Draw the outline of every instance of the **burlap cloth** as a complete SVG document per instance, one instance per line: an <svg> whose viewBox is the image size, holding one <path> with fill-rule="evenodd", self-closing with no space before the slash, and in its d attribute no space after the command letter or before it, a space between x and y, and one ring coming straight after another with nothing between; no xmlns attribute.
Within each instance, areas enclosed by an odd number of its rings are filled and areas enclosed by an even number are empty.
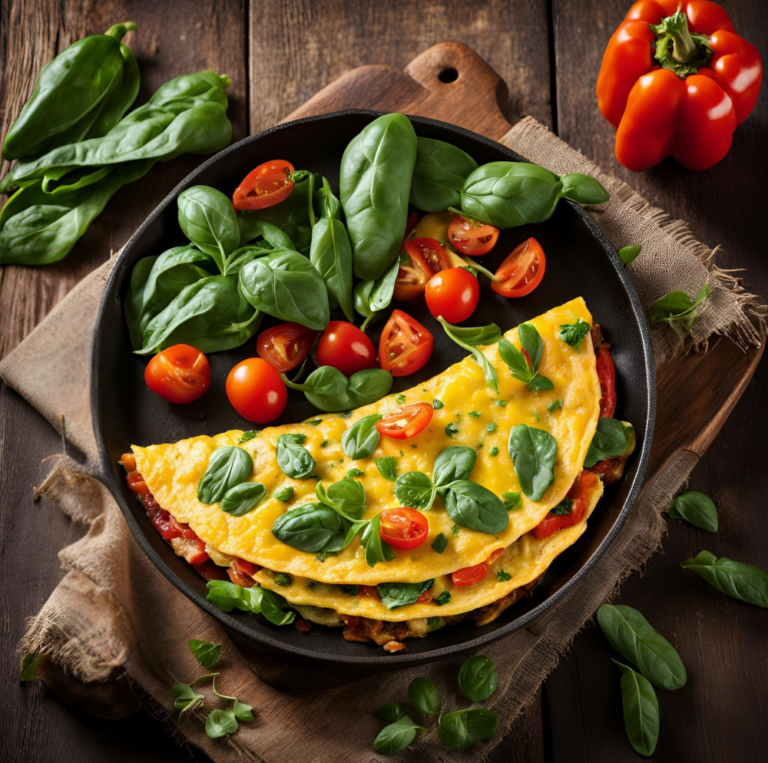
<svg viewBox="0 0 768 763"><path fill-rule="evenodd" d="M379 760L371 745L381 725L371 714L381 703L406 700L408 683L417 675L427 676L440 688L446 706L464 706L455 693L455 677L461 659L365 678L351 685L320 691L324 687L308 685L306 694L289 694L260 679L292 667L284 659L237 649L221 626L175 589L145 556L132 537L112 496L72 459L62 455L37 493L89 528L82 539L59 552L66 575L37 616L31 619L19 652L40 648L69 676L91 685L119 678L153 713L172 724L177 740L202 750L215 761L255 760L269 763ZM616 248L642 243L642 253L628 270L646 308L669 290L680 287L693 296L708 278L714 291L693 331L694 345L704 350L711 335L725 335L743 347L760 342L754 321L760 322L765 310L728 274L713 266L711 249L695 240L684 223L671 220L618 180L608 176L530 117L513 127L502 142L533 161L561 174L580 171L594 176L612 193L610 203L590 212ZM502 726L493 741L475 746L470 753L456 753L437 743L434 734L400 755L403 761L483 760L503 737L585 622L627 576L638 569L659 545L664 526L661 514L697 462L695 454L683 452L645 489L616 543L573 591L535 623L483 651L495 661L500 678L500 689L486 705L499 714ZM97 458L88 402L88 362L93 325L103 286L114 258L84 279L0 366L0 376L60 430L63 416L68 439L92 462ZM202 712L177 723L169 686L177 682L189 682L203 672L186 647L190 637L222 644L220 690L254 706L255 722L243 725L234 737L214 741L205 736ZM656 363L668 358L680 345L673 330L653 331ZM121 705L117 694L108 694L98 714L110 715L110 702Z"/></svg>

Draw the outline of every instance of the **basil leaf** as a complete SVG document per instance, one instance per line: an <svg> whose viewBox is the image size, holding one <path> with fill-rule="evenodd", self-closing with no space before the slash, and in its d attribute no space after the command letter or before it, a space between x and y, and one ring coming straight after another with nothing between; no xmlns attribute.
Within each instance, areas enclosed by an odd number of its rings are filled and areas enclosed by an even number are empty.
<svg viewBox="0 0 768 763"><path fill-rule="evenodd" d="M581 205L594 205L601 204L609 200L610 196L600 183L592 177L587 175L576 173L573 173L562 176L561 181L563 186L560 195Z"/></svg>
<svg viewBox="0 0 768 763"><path fill-rule="evenodd" d="M681 566L693 570L719 591L733 598L764 608L768 608L768 574L756 566L734 561L724 557L719 559L709 552L704 550L699 553L695 558L682 562Z"/></svg>
<svg viewBox="0 0 768 763"><path fill-rule="evenodd" d="M499 327L495 322L487 325L478 327L467 327L450 325L451 334L462 342L473 347L488 346L496 343L501 339L502 335Z"/></svg>
<svg viewBox="0 0 768 763"><path fill-rule="evenodd" d="M622 671L621 686L625 729L630 743L637 753L647 757L653 754L658 740L660 719L658 703L653 687L647 679L627 666L614 661Z"/></svg>
<svg viewBox="0 0 768 763"><path fill-rule="evenodd" d="M377 468L381 476L385 479L392 482L396 482L396 462L394 456L386 456L388 457L377 458L375 462Z"/></svg>
<svg viewBox="0 0 768 763"><path fill-rule="evenodd" d="M597 428L587 453L584 464L587 469L605 458L620 456L625 453L628 447L630 439L628 428L620 420L604 417L600 417L597 424Z"/></svg>
<svg viewBox="0 0 768 763"><path fill-rule="evenodd" d="M578 351L584 338L590 331L590 324L578 318L575 324L566 324L560 325L559 337L562 341L571 346L574 350Z"/></svg>
<svg viewBox="0 0 768 763"><path fill-rule="evenodd" d="M671 518L684 520L698 528L710 532L718 532L718 515L714 502L706 495L697 491L688 491L676 496L668 513Z"/></svg>
<svg viewBox="0 0 768 763"><path fill-rule="evenodd" d="M503 493L503 498L505 509L508 511L517 510L515 509L521 508L521 497L519 493L510 491Z"/></svg>
<svg viewBox="0 0 768 763"><path fill-rule="evenodd" d="M377 514L373 519L365 523L361 537L361 541L365 549L366 561L369 567L375 567L379 562L395 560L396 556L394 550L385 542L380 538L381 515Z"/></svg>
<svg viewBox="0 0 768 763"><path fill-rule="evenodd" d="M38 649L33 652L26 654L22 660L20 667L19 678L20 682L30 682L38 679L39 675L39 670L48 656L44 654L40 655L40 650Z"/></svg>
<svg viewBox="0 0 768 763"><path fill-rule="evenodd" d="M558 448L556 439L546 431L523 424L513 426L509 436L508 449L518 481L524 494L534 501L539 501L554 481L554 469Z"/></svg>
<svg viewBox="0 0 768 763"><path fill-rule="evenodd" d="M352 460L357 460L369 457L377 447L380 439L380 434L376 427L376 422L384 418L379 414L371 414L360 419L343 433L342 444L345 455Z"/></svg>
<svg viewBox="0 0 768 763"><path fill-rule="evenodd" d="M259 502L263 499L266 494L266 490L262 484L258 482L245 482L230 488L221 499L221 509L225 512L234 516L242 516L255 509Z"/></svg>
<svg viewBox="0 0 768 763"><path fill-rule="evenodd" d="M660 689L675 690L684 686L687 680L686 670L679 655L673 646L651 626L640 612L629 606L604 604L598 610L597 617L599 625L614 650L635 664L642 674Z"/></svg>
<svg viewBox="0 0 768 763"><path fill-rule="evenodd" d="M461 202L461 189L467 176L478 166L474 159L457 147L439 140L420 137L417 140L417 151L410 190L410 203L417 209L424 212L441 212L450 207L458 207Z"/></svg>
<svg viewBox="0 0 768 763"><path fill-rule="evenodd" d="M294 490L293 486L285 486L273 492L272 497L282 502L286 503L291 500Z"/></svg>
<svg viewBox="0 0 768 763"><path fill-rule="evenodd" d="M444 498L444 502L447 513L457 525L481 532L494 535L503 532L509 524L509 518L508 513L500 499L492 492L479 484L466 480L460 480L450 484Z"/></svg>
<svg viewBox="0 0 768 763"><path fill-rule="evenodd" d="M346 519L350 521L359 521L366 510L366 500L364 488L360 481L343 479L330 485L326 492L322 483L318 483L315 491L318 498L322 503L329 506Z"/></svg>
<svg viewBox="0 0 768 763"><path fill-rule="evenodd" d="M249 430L243 432L237 443L244 443L249 441L253 439L259 435L261 430Z"/></svg>
<svg viewBox="0 0 768 763"><path fill-rule="evenodd" d="M533 374L523 353L504 337L499 340L498 347L500 356L509 368L513 377L527 384L532 379Z"/></svg>
<svg viewBox="0 0 768 763"><path fill-rule="evenodd" d="M432 602L438 606L443 606L451 601L451 594L446 590L444 590Z"/></svg>
<svg viewBox="0 0 768 763"><path fill-rule="evenodd" d="M473 702L478 703L484 702L494 694L498 686L498 677L494 663L491 659L481 655L475 655L464 662L459 670L458 679L459 687L465 696Z"/></svg>
<svg viewBox="0 0 768 763"><path fill-rule="evenodd" d="M287 609L288 604L284 598L278 594L268 589L259 589L262 593L260 605L262 615L270 622L276 625L281 626L289 624L295 620L296 614L293 610Z"/></svg>
<svg viewBox="0 0 768 763"><path fill-rule="evenodd" d="M642 247L641 245L628 245L618 250L618 255L624 265L629 266L640 254Z"/></svg>
<svg viewBox="0 0 768 763"><path fill-rule="evenodd" d="M417 739L420 733L426 730L425 728L417 725L407 717L402 718L382 729L377 736L374 742L374 751L381 754L393 755L405 749Z"/></svg>
<svg viewBox="0 0 768 763"><path fill-rule="evenodd" d="M487 385L498 395L498 378L494 367L481 351L472 342L474 336L474 341L481 341L477 338L482 336L482 341L489 345L494 341L484 341L488 338L498 342L501 337L499 333L496 337L491 328L495 327L498 334L498 329L495 324L477 329L466 329L462 331L449 323L439 315L438 320L442 325L448 337L461 347L471 353L475 361L483 371ZM469 334L474 330L475 334Z"/></svg>
<svg viewBox="0 0 768 763"><path fill-rule="evenodd" d="M436 458L433 467L433 481L438 490L457 480L468 480L476 464L477 454L473 448L466 446L449 446L441 451Z"/></svg>
<svg viewBox="0 0 768 763"><path fill-rule="evenodd" d="M345 539L351 523L342 517L333 509L322 504L310 503L290 510L278 518L273 525L272 534L280 541L299 550L311 553L332 552L340 552L345 546Z"/></svg>
<svg viewBox="0 0 768 763"><path fill-rule="evenodd" d="M405 716L408 707L406 703L387 703L374 713L378 719L389 724L396 722Z"/></svg>
<svg viewBox="0 0 768 763"><path fill-rule="evenodd" d="M383 605L389 610L414 604L419 597L434 585L434 578L420 583L382 583L377 585L377 589Z"/></svg>
<svg viewBox="0 0 768 763"><path fill-rule="evenodd" d="M436 495L436 489L432 481L425 473L413 471L400 475L397 479L395 485L395 496L401 505L425 511L429 510L433 505Z"/></svg>
<svg viewBox="0 0 768 763"><path fill-rule="evenodd" d="M205 729L208 736L212 739L216 739L228 735L234 734L238 729L238 723L236 718L234 712L230 710L214 709L207 717L205 725Z"/></svg>
<svg viewBox="0 0 768 763"><path fill-rule="evenodd" d="M286 601L280 596L272 591L255 586L251 588L243 588L227 581L215 580L207 583L208 593L206 598L225 612L229 612L236 608L241 610L263 615L268 620L277 625L283 625L290 624L295 618L295 612L283 609L287 606Z"/></svg>
<svg viewBox="0 0 768 763"><path fill-rule="evenodd" d="M498 717L494 712L479 708L471 708L444 714L440 719L439 734L440 741L449 748L460 750L466 750L473 746L477 741L488 739L494 736L498 727Z"/></svg>
<svg viewBox="0 0 768 763"><path fill-rule="evenodd" d="M524 323L518 327L518 335L522 348L528 353L534 373L538 371L543 350L543 343L537 329L532 324Z"/></svg>
<svg viewBox="0 0 768 763"><path fill-rule="evenodd" d="M526 384L529 390L536 391L553 389L554 385L548 378L537 375L543 349L543 343L537 329L531 324L524 323L519 326L518 333L521 344L530 359L530 363L524 353L516 348L511 342L504 338L499 339L499 354L509 368L513 377Z"/></svg>
<svg viewBox="0 0 768 763"><path fill-rule="evenodd" d="M253 461L248 452L235 446L226 446L218 448L211 454L207 468L198 484L197 497L202 504L210 505L221 501L228 490L246 480L253 470Z"/></svg>
<svg viewBox="0 0 768 763"><path fill-rule="evenodd" d="M708 283L704 283L694 301L683 291L676 290L669 293L654 303L654 313L651 320L651 326L655 326L666 322L670 324L681 336L689 332L699 317L698 308L711 296L711 288Z"/></svg>
<svg viewBox="0 0 768 763"><path fill-rule="evenodd" d="M436 553L441 554L446 550L448 541L446 536L441 532L435 538L431 545L432 548Z"/></svg>
<svg viewBox="0 0 768 763"><path fill-rule="evenodd" d="M203 667L208 668L213 667L219 658L221 650L221 646L201 640L191 639L188 645L190 650L195 658Z"/></svg>
<svg viewBox="0 0 768 763"><path fill-rule="evenodd" d="M426 715L436 715L440 713L442 708L439 694L433 683L427 679L422 677L416 677L410 684L408 690L408 694L410 702L416 710Z"/></svg>
<svg viewBox="0 0 768 763"><path fill-rule="evenodd" d="M315 468L316 462L307 449L302 444L306 439L306 435L298 434L285 434L279 436L277 440L277 461L280 468L286 476L295 479L302 479L308 477Z"/></svg>

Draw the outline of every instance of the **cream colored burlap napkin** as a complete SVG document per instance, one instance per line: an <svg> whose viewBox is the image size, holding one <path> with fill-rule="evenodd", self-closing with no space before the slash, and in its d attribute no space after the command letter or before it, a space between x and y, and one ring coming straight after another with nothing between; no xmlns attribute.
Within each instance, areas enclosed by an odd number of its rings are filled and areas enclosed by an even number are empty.
<svg viewBox="0 0 768 763"><path fill-rule="evenodd" d="M255 760L268 763L378 760L371 743L381 726L371 712L385 702L406 700L408 683L418 674L431 678L440 690L446 706L465 707L454 688L459 659L367 678L347 686L297 695L276 689L260 678L292 669L289 660L236 649L224 629L180 593L156 570L134 541L113 498L82 467L63 455L38 493L89 527L86 536L59 554L67 574L38 615L32 619L19 651L24 653L39 648L73 678L86 683L103 682L121 676L154 714L173 723L178 740L202 749L215 761ZM607 176L532 119L522 120L502 141L532 160L559 173L583 171L598 178L613 194L610 202L592 214L615 246L643 243L643 253L628 270L646 307L673 287L695 294L707 278L714 290L694 331L694 342L703 349L712 334L726 335L743 346L759 342L759 334L749 318L760 320L762 309L730 276L713 266L709 249L695 241L684 224L669 219L615 179ZM495 740L460 754L438 745L435 732L400 756L403 761L483 760L528 703L582 625L629 574L638 569L659 545L664 524L660 514L695 465L696 455L683 452L645 490L616 543L575 590L533 624L483 651L496 662L501 687L486 706L500 714L501 726ZM90 459L97 459L90 418L87 373L91 336L98 302L112 262L108 262L81 282L1 365L0 375L60 430L63 416L68 438ZM256 720L241 727L236 736L212 742L204 733L203 712L176 722L170 685L190 681L202 672L186 646L191 637L223 644L219 690L254 706ZM676 335L655 332L657 362L669 356L679 344ZM217 706L207 689L209 707Z"/></svg>

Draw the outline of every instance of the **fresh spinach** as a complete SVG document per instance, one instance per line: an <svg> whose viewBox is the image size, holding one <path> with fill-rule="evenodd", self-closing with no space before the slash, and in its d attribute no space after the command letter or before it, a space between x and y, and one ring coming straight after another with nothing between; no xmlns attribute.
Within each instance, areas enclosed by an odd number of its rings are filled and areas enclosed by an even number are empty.
<svg viewBox="0 0 768 763"><path fill-rule="evenodd" d="M356 480L349 480L345 479L331 484L327 490L320 481L317 485L315 492L320 501L331 508L349 521L356 522L360 520L367 507L365 493L362 483Z"/></svg>
<svg viewBox="0 0 768 763"><path fill-rule="evenodd" d="M394 295L394 291L400 266L399 260L395 260L385 273L379 279L362 281L358 283L354 290L354 306L356 311L366 319L361 326L363 332L370 321L378 317L390 304Z"/></svg>
<svg viewBox="0 0 768 763"><path fill-rule="evenodd" d="M445 488L451 483L457 480L468 480L476 464L477 454L475 450L467 446L449 446L439 453L434 462L432 479L437 489Z"/></svg>
<svg viewBox="0 0 768 763"><path fill-rule="evenodd" d="M276 625L286 625L293 622L296 615L294 611L286 609L287 603L284 598L272 591L255 586L251 588L243 588L228 581L214 580L207 584L208 590L207 599L225 612L231 612L234 608L262 615L269 621Z"/></svg>
<svg viewBox="0 0 768 763"><path fill-rule="evenodd" d="M562 409L562 399L557 399L547 406L547 411L552 414L555 410Z"/></svg>
<svg viewBox="0 0 768 763"><path fill-rule="evenodd" d="M243 516L254 510L266 494L266 490L262 483L256 482L245 482L228 489L221 500L221 510L233 516Z"/></svg>
<svg viewBox="0 0 768 763"><path fill-rule="evenodd" d="M643 245L628 245L618 250L618 255L624 265L629 266L639 255Z"/></svg>
<svg viewBox="0 0 768 763"><path fill-rule="evenodd" d="M523 424L518 424L511 429L508 444L508 449L515 473L523 493L533 501L540 501L546 491L554 483L554 470L558 447L556 439L546 431Z"/></svg>
<svg viewBox="0 0 768 763"><path fill-rule="evenodd" d="M717 558L705 549L692 559L682 562L681 567L693 570L719 591L735 599L761 607L768 608L768 574L756 566L734 561L725 557Z"/></svg>
<svg viewBox="0 0 768 763"><path fill-rule="evenodd" d="M422 714L432 716L437 715L441 712L442 708L440 697L436 687L429 679L422 677L417 677L410 682L408 692L409 701L414 708Z"/></svg>
<svg viewBox="0 0 768 763"><path fill-rule="evenodd" d="M243 432L238 442L242 444L249 441L253 439L259 435L261 430L248 430Z"/></svg>
<svg viewBox="0 0 768 763"><path fill-rule="evenodd" d="M431 545L432 548L436 553L441 554L444 552L447 547L448 541L446 536L441 532L436 536Z"/></svg>
<svg viewBox="0 0 768 763"><path fill-rule="evenodd" d="M447 590L443 590L433 601L433 603L438 606L442 606L451 602L451 594Z"/></svg>
<svg viewBox="0 0 768 763"><path fill-rule="evenodd" d="M675 498L668 512L670 518L684 520L698 528L710 532L718 532L718 514L714 503L710 497L698 491L686 491Z"/></svg>
<svg viewBox="0 0 768 763"><path fill-rule="evenodd" d="M573 505L573 500L569 498L565 497L556 506L551 509L552 514L555 516L563 516L568 515L572 513Z"/></svg>
<svg viewBox="0 0 768 763"><path fill-rule="evenodd" d="M198 484L197 495L199 501L204 504L209 505L219 502L229 490L237 485L246 481L253 469L253 462L249 453L243 449L235 446L224 446L216 449L212 452L206 469Z"/></svg>
<svg viewBox="0 0 768 763"><path fill-rule="evenodd" d="M523 349L528 357L505 338L500 338L498 343L499 353L502 359L509 368L514 378L525 383L529 391L551 390L555 386L549 379L538 374L538 370L543 350L543 344L539 332L532 324L524 323L519 326L518 335Z"/></svg>
<svg viewBox="0 0 768 763"><path fill-rule="evenodd" d="M188 645L191 652L195 658L203 667L210 668L215 665L219 658L221 650L221 646L201 640L191 639Z"/></svg>
<svg viewBox="0 0 768 763"><path fill-rule="evenodd" d="M401 505L427 512L432 506L437 494L436 488L430 477L420 471L411 471L397 477L395 484L395 496Z"/></svg>
<svg viewBox="0 0 768 763"><path fill-rule="evenodd" d="M374 451L380 442L380 434L376 427L376 423L383 418L381 414L371 414L360 419L344 432L342 439L342 445L345 455L352 460L358 460L368 458Z"/></svg>
<svg viewBox="0 0 768 763"><path fill-rule="evenodd" d="M359 407L375 402L388 394L391 389L393 382L391 374L383 369L368 369L355 373L349 378L332 366L321 366L311 373L303 384L297 384L288 380L283 374L283 379L288 387L304 392L309 402L323 412L337 412Z"/></svg>
<svg viewBox="0 0 768 763"><path fill-rule="evenodd" d="M521 498L520 493L516 492L504 492L503 495L505 509L508 511L516 510L521 507Z"/></svg>
<svg viewBox="0 0 768 763"><path fill-rule="evenodd" d="M622 671L621 686L625 728L630 743L637 753L647 757L651 756L655 749L658 739L660 720L658 702L653 687L647 679L622 663L614 661Z"/></svg>
<svg viewBox="0 0 768 763"><path fill-rule="evenodd" d="M432 588L435 579L431 579L420 583L381 583L376 586L382 603L389 611L397 608L414 604L419 597L426 591Z"/></svg>
<svg viewBox="0 0 768 763"><path fill-rule="evenodd" d="M603 459L622 455L626 452L630 442L631 427L616 419L604 417L600 417L597 424L597 428L592 440L585 459L584 466L590 468Z"/></svg>
<svg viewBox="0 0 768 763"><path fill-rule="evenodd" d="M689 333L699 316L698 310L711 294L711 287L706 282L693 300L684 291L674 290L653 303L654 313L651 319L651 326L667 323L682 337Z"/></svg>
<svg viewBox="0 0 768 763"><path fill-rule="evenodd" d="M388 724L396 722L405 716L408 707L406 703L389 703L384 705L375 712L376 717L380 720Z"/></svg>
<svg viewBox="0 0 768 763"><path fill-rule="evenodd" d="M278 465L285 475L294 479L303 479L309 476L315 468L316 462L309 452L303 445L307 435L290 433L278 436L276 449Z"/></svg>
<svg viewBox="0 0 768 763"><path fill-rule="evenodd" d="M337 553L345 547L345 539L351 524L331 508L322 504L309 503L290 510L278 518L273 525L272 534L280 541L294 548L311 553L321 553L326 552Z"/></svg>
<svg viewBox="0 0 768 763"><path fill-rule="evenodd" d="M395 482L397 477L396 470L396 459L392 456L388 456L386 457L378 458L375 462L377 468L381 476L388 481Z"/></svg>
<svg viewBox="0 0 768 763"><path fill-rule="evenodd" d="M466 480L459 480L449 484L443 498L447 513L456 524L465 528L489 534L495 535L504 531L508 525L509 519L508 513L500 499L492 492L479 484Z"/></svg>
<svg viewBox="0 0 768 763"><path fill-rule="evenodd" d="M468 175L478 167L477 162L462 150L448 143L433 139L418 137L417 142L417 151L410 191L410 204L424 212L441 212L451 207L458 207L461 203L461 190Z"/></svg>
<svg viewBox="0 0 768 763"><path fill-rule="evenodd" d="M476 655L466 660L462 665L458 674L458 681L459 687L465 696L474 703L486 702L497 690L499 677L495 669L494 663L491 659L481 655Z"/></svg>
<svg viewBox="0 0 768 763"><path fill-rule="evenodd" d="M470 748L478 741L489 739L495 735L498 727L498 717L494 712L480 708L471 708L447 713L441 716L438 733L440 741L448 747L459 750L466 750Z"/></svg>
<svg viewBox="0 0 768 763"><path fill-rule="evenodd" d="M374 742L374 751L381 754L393 755L398 753L410 746L426 728L416 725L409 717L405 716L385 727L379 733Z"/></svg>
<svg viewBox="0 0 768 763"><path fill-rule="evenodd" d="M494 323L483 327L472 328L451 326L443 317L439 315L438 320L442 325L448 337L458 345L472 354L475 361L483 371L487 385L498 395L498 377L493 366L478 347L495 343L502 338L498 328Z"/></svg>
<svg viewBox="0 0 768 763"><path fill-rule="evenodd" d="M590 331L590 324L578 317L576 322L572 324L566 324L560 325L559 337L562 341L571 346L574 350L578 351L584 338Z"/></svg>

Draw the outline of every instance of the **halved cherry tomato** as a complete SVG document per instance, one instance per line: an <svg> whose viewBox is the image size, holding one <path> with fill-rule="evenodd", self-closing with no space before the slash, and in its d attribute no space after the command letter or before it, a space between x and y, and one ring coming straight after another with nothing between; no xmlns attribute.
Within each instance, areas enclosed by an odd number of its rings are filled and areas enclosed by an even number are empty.
<svg viewBox="0 0 768 763"><path fill-rule="evenodd" d="M587 506L590 493L595 487L599 478L593 472L583 470L569 491L567 497L573 501L570 514L562 515L555 515L550 511L541 523L534 528L533 533L537 539L547 538L559 530L576 525L581 521Z"/></svg>
<svg viewBox="0 0 768 763"><path fill-rule="evenodd" d="M504 261L495 274L498 281L492 282L492 287L495 292L506 297L521 297L530 293L540 284L545 272L546 264L546 257L540 244L534 238L530 238L517 246L513 251Z"/></svg>
<svg viewBox="0 0 768 763"><path fill-rule="evenodd" d="M314 330L292 322L285 322L261 332L257 341L257 349L258 355L272 365L278 372L283 373L298 367L306 357L318 332Z"/></svg>
<svg viewBox="0 0 768 763"><path fill-rule="evenodd" d="M401 261L394 292L394 298L399 301L409 301L415 299L424 294L427 282L439 271L453 267L446 248L433 238L422 237L406 241L403 246L403 253L408 259L408 264Z"/></svg>
<svg viewBox="0 0 768 763"><path fill-rule="evenodd" d="M495 549L486 561L482 562L478 565L461 569L451 574L453 584L458 587L469 587L479 582L484 579L488 572L489 566L496 558L504 552L505 548Z"/></svg>
<svg viewBox="0 0 768 763"><path fill-rule="evenodd" d="M191 403L201 397L209 387L211 378L210 365L205 355L195 348L185 344L177 344L162 351L151 359L145 370L145 381L150 390L169 402L177 404Z"/></svg>
<svg viewBox="0 0 768 763"><path fill-rule="evenodd" d="M425 293L427 305L431 313L436 317L442 316L445 320L452 324L460 323L470 317L474 311L479 301L479 286L477 278L471 273L463 268L452 268L439 272L427 282Z"/></svg>
<svg viewBox="0 0 768 763"><path fill-rule="evenodd" d="M490 252L497 242L499 234L499 229L472 219L457 214L453 217L448 229L448 235L451 245L461 253L471 256L479 256Z"/></svg>
<svg viewBox="0 0 768 763"><path fill-rule="evenodd" d="M341 371L344 375L349 376L359 371L376 367L376 354L374 346L370 338L362 331L352 324L344 321L331 321L328 325L319 342L317 354L320 365L329 365Z"/></svg>
<svg viewBox="0 0 768 763"><path fill-rule="evenodd" d="M287 402L287 392L286 387L277 370L265 360L261 358L249 358L234 366L227 377L226 390L230 402L240 415L252 422L263 424L271 422L282 413Z"/></svg>
<svg viewBox="0 0 768 763"><path fill-rule="evenodd" d="M381 368L389 372L396 377L409 375L421 369L428 361L432 354L434 343L434 337L426 328L406 313L396 309L390 317L381 334L379 345L379 360Z"/></svg>
<svg viewBox="0 0 768 763"><path fill-rule="evenodd" d="M433 414L433 406L428 403L418 403L405 406L385 416L376 423L376 428L380 434L396 439L410 439L425 429L431 421Z"/></svg>
<svg viewBox="0 0 768 763"><path fill-rule="evenodd" d="M236 189L233 195L233 205L236 211L247 210L258 210L273 206L286 199L294 189L294 181L289 176L295 171L292 164L283 160L273 160L262 164L249 173Z"/></svg>
<svg viewBox="0 0 768 763"><path fill-rule="evenodd" d="M394 548L403 549L412 549L422 544L428 535L429 527L428 520L424 514L416 510L405 507L391 508L381 512L381 519L380 534L381 538Z"/></svg>

